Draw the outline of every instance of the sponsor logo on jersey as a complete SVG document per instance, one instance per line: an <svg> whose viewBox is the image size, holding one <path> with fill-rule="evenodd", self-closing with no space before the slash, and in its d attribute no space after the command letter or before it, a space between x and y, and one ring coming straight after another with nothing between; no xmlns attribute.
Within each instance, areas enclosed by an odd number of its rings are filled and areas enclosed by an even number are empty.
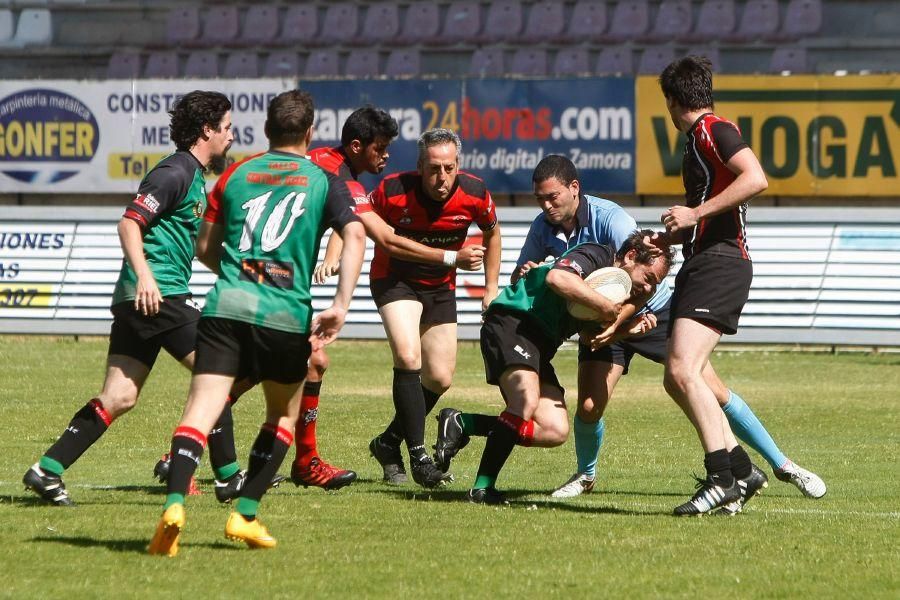
<svg viewBox="0 0 900 600"><path fill-rule="evenodd" d="M151 194L137 194L134 201L135 204L154 214L158 212L160 205L159 201Z"/></svg>
<svg viewBox="0 0 900 600"><path fill-rule="evenodd" d="M574 260L567 258L561 258L555 263L559 266L566 267L571 269L576 272L580 276L584 277L584 270L582 266Z"/></svg>
<svg viewBox="0 0 900 600"><path fill-rule="evenodd" d="M241 279L282 289L292 289L294 286L294 272L293 265L284 262L253 259L243 259L241 267Z"/></svg>
<svg viewBox="0 0 900 600"><path fill-rule="evenodd" d="M204 208L204 201L199 199L195 205L194 204L193 210L193 214L196 218L200 218L203 216Z"/></svg>

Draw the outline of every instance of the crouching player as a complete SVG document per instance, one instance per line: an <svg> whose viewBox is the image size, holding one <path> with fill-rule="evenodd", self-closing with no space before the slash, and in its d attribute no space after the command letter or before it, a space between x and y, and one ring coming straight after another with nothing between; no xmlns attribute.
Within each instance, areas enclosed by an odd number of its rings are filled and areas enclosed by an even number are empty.
<svg viewBox="0 0 900 600"><path fill-rule="evenodd" d="M208 433L224 407L232 382L241 374L262 382L267 407L266 421L251 449L246 483L225 527L225 536L254 548L272 548L277 543L255 516L260 500L289 450L299 407L300 391L312 348L332 342L342 327L362 263L366 235L345 186L332 185L334 179L304 157L312 135L313 103L310 94L295 90L278 95L269 105L265 130L270 143L270 151L234 165L221 176L209 198L206 219L213 224L201 233L209 247L222 249L219 278L207 298L198 329L196 361L185 411L171 441L171 463L164 512L149 547L150 554L177 555L180 532L185 524L184 501L190 479L202 455ZM322 232L329 226L341 231L344 241L337 291L332 305L312 320L310 283Z"/></svg>
<svg viewBox="0 0 900 600"><path fill-rule="evenodd" d="M497 477L515 445L549 447L562 445L568 437L569 427L563 389L550 362L559 346L587 323L573 319L567 312L567 301L572 300L596 310L600 314L599 321L608 324L617 318L622 306L593 291L582 279L601 267L615 266L627 271L632 281L632 301L640 308L670 271L674 252L657 256L641 241L651 231L643 230L630 235L617 252L612 247L592 243L578 244L554 262L531 269L519 280L505 289L487 309L481 331L481 347L488 383L499 386L507 408L497 417L444 409L440 413L435 462L443 468L449 467L450 459L468 443L470 435L488 436L474 486L467 496L472 503L505 504L505 497L494 487ZM656 325L651 314L634 320L630 328L635 335Z"/></svg>

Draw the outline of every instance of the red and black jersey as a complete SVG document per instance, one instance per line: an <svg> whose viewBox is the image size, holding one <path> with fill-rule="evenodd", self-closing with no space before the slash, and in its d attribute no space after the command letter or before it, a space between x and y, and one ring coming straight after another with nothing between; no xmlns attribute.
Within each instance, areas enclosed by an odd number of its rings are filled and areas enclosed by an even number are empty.
<svg viewBox="0 0 900 600"><path fill-rule="evenodd" d="M365 189L357 180L358 175L351 168L348 158L341 147L324 147L311 150L307 153L311 161L325 171L333 175L346 186L357 205L367 202Z"/></svg>
<svg viewBox="0 0 900 600"><path fill-rule="evenodd" d="M464 245L470 224L475 221L483 232L493 229L497 224L496 211L491 196L482 180L467 173L459 172L454 192L446 202L436 202L427 195L422 186L422 177L416 171L389 175L368 197L368 205L359 205L359 213L372 209L394 229L396 234L430 247L457 251ZM371 280L393 277L418 287L436 287L446 285L455 290L456 268L410 262L393 258L382 248L376 247L370 273Z"/></svg>
<svg viewBox="0 0 900 600"><path fill-rule="evenodd" d="M726 163L739 151L748 147L736 125L711 113L704 113L693 125L686 135L687 139L684 150L682 173L687 206L696 207L719 194L736 179L736 175L726 167ZM685 260L702 251L714 254L749 259L749 251L746 240L745 221L747 206L745 202L726 212L702 220L696 226L683 232L683 253Z"/></svg>

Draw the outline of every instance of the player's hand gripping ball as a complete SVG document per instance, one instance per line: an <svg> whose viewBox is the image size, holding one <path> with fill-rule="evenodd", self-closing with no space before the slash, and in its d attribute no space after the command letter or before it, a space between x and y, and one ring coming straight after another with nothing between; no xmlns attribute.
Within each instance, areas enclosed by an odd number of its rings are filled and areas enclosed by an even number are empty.
<svg viewBox="0 0 900 600"><path fill-rule="evenodd" d="M630 295L632 282L628 273L617 267L604 267L593 272L583 281L596 292L602 295L612 302L617 303L623 302ZM592 308L570 300L567 304L567 310L572 317L581 320L598 320L600 314Z"/></svg>

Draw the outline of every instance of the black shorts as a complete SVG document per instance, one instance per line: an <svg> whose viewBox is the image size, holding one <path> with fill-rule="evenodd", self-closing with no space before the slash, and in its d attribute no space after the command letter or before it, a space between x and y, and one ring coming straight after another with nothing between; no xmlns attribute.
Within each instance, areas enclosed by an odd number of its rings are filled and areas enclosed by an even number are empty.
<svg viewBox="0 0 900 600"><path fill-rule="evenodd" d="M211 317L205 317L200 320L197 335L197 353L193 374L213 374L230 375L238 379L250 378L254 383L267 380L283 384L298 383L306 377L308 360L311 353L309 334L285 332L230 319Z"/></svg>
<svg viewBox="0 0 900 600"><path fill-rule="evenodd" d="M589 346L579 343L579 363L585 361L600 361L624 367L624 374L628 373L629 366L632 358L636 354L660 364L664 363L667 353L667 342L670 313L669 304L654 313L657 318L657 324L655 328L646 334L625 339L592 351Z"/></svg>
<svg viewBox="0 0 900 600"><path fill-rule="evenodd" d="M370 289L373 300L379 309L385 305L400 300L413 300L422 304L423 308L420 325L436 325L457 322L457 311L455 290L451 289L447 285L434 288L417 288L404 281L390 278L370 280Z"/></svg>
<svg viewBox="0 0 900 600"><path fill-rule="evenodd" d="M197 331L197 323L200 317L200 309L193 301L190 294L165 297L161 304L159 313L153 316L146 316L134 308L134 300L114 304L110 309L114 317L110 332L110 341L108 355L124 355L136 359L152 369L161 348L165 349L176 360L181 361L194 350Z"/></svg>
<svg viewBox="0 0 900 600"><path fill-rule="evenodd" d="M684 263L676 277L671 306L671 318L668 328L669 337L676 319L689 318L706 324L713 327L722 333L732 335L736 333L741 312L748 298L753 276L753 270L751 261L743 259L704 253L702 252L693 256Z"/></svg>
<svg viewBox="0 0 900 600"><path fill-rule="evenodd" d="M540 333L535 325L517 314L500 309L487 311L480 333L480 344L485 368L487 384L499 385L500 376L511 366L522 366L538 372L541 384L551 384L564 392L553 367L551 361L557 350L559 345Z"/></svg>

